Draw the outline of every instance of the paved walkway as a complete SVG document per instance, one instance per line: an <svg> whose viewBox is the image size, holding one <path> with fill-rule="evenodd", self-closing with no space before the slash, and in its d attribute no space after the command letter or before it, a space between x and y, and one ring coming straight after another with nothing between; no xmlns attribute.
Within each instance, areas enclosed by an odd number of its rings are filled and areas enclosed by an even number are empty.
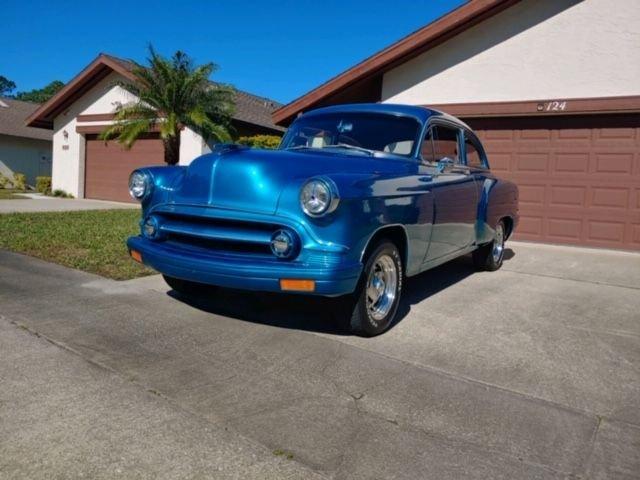
<svg viewBox="0 0 640 480"><path fill-rule="evenodd" d="M14 199L0 200L0 213L35 212L71 211L86 210L126 209L139 208L139 205L135 203L126 203L97 200L79 199L67 199L52 197L41 197L37 198Z"/></svg>
<svg viewBox="0 0 640 480"><path fill-rule="evenodd" d="M313 299L213 290L207 298L180 298L156 277L119 283L0 250L0 478L154 478L511 479L638 479L640 463L640 255L512 243L504 267L498 272L474 273L467 258L455 261L407 281L401 321L385 334L369 340L350 336L331 320L331 304Z"/></svg>

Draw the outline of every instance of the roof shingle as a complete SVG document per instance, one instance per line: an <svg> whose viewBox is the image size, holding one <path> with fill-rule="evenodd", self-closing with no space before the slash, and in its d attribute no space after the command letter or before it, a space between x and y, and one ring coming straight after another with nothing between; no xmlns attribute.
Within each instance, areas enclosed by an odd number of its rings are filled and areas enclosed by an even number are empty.
<svg viewBox="0 0 640 480"><path fill-rule="evenodd" d="M52 140L52 131L26 126L24 121L41 105L34 103L21 101L8 98L0 97L0 134L42 140Z"/></svg>
<svg viewBox="0 0 640 480"><path fill-rule="evenodd" d="M114 70L132 82L136 79L131 72L137 66L134 62L110 55L101 53L96 59L73 79L27 120L29 124L44 128L52 128L53 117L68 103L75 101L74 93L81 88L87 88L87 84L94 83L105 76L104 72ZM256 125L275 132L285 131L282 127L275 125L272 119L272 113L283 105L270 99L254 95L247 92L235 89L235 97L236 107L233 119L237 121Z"/></svg>

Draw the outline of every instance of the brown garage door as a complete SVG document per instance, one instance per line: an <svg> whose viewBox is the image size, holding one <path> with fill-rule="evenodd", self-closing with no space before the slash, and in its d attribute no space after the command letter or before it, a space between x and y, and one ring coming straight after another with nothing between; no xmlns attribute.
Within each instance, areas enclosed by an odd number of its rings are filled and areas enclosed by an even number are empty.
<svg viewBox="0 0 640 480"><path fill-rule="evenodd" d="M514 239L613 248L640 250L640 116L631 116L611 116L504 119L478 119L468 121L478 132L487 151L492 169L498 175L512 180L519 185L521 222Z"/></svg>
<svg viewBox="0 0 640 480"><path fill-rule="evenodd" d="M130 150L126 150L115 141L104 142L88 134L86 142L85 179L85 198L132 202L128 192L128 179L131 172L137 168L150 165L163 165L163 145L156 135L139 139Z"/></svg>

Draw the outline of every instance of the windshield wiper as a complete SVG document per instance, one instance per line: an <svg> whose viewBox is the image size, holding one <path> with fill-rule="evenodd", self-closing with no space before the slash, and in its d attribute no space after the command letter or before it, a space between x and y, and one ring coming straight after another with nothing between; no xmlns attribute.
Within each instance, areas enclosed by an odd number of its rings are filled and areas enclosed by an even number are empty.
<svg viewBox="0 0 640 480"><path fill-rule="evenodd" d="M333 144L325 145L321 148L341 148L353 150L369 154L370 156L374 156L375 152L374 150L369 149L362 147L351 145L349 144L339 143L337 144Z"/></svg>
<svg viewBox="0 0 640 480"><path fill-rule="evenodd" d="M288 147L284 150L294 150L307 149L314 148L304 145L299 145L295 146Z"/></svg>

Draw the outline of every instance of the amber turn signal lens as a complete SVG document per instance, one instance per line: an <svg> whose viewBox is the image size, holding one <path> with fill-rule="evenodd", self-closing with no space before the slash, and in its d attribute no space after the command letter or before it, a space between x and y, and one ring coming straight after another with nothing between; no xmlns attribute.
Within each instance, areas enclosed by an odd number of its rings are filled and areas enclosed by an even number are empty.
<svg viewBox="0 0 640 480"><path fill-rule="evenodd" d="M286 291L292 291L313 292L315 289L315 280L285 279L280 279L280 286L281 290Z"/></svg>
<svg viewBox="0 0 640 480"><path fill-rule="evenodd" d="M140 263L142 263L142 257L141 253L135 250L131 250L130 253L131 257L136 261Z"/></svg>

